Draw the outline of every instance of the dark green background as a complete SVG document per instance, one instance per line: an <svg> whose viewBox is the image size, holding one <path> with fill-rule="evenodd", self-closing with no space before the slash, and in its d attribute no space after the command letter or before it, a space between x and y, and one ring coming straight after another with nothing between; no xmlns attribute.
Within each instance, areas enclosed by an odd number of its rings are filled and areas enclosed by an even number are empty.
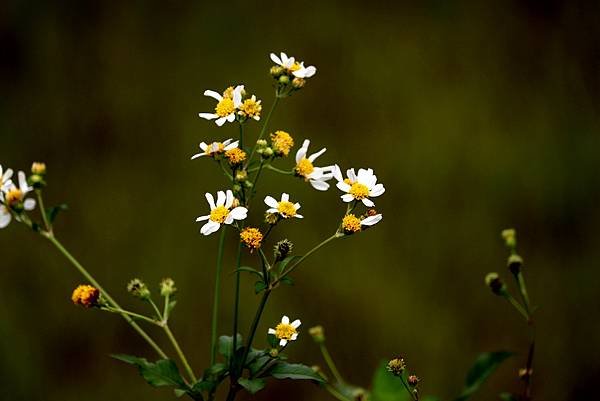
<svg viewBox="0 0 600 401"><path fill-rule="evenodd" d="M274 2L129 2L3 2L0 9L0 164L26 170L35 159L49 164L48 200L71 205L56 225L58 236L116 297L132 307L138 305L125 293L125 283L135 275L153 283L172 275L180 289L173 327L198 372L207 365L210 312L217 236L202 238L194 219L208 210L202 194L223 188L221 173L208 160L189 161L200 141L237 135L234 124L220 129L196 116L215 104L201 92L241 82L268 106L272 103L269 52L284 50L318 67L318 73L298 95L284 101L270 125L329 148L321 163L372 167L388 190L376 203L385 220L373 230L327 248L296 273L296 286L275 291L259 330L265 331L285 313L303 320L301 337L289 350L290 358L311 364L322 362L306 328L318 323L325 325L332 353L349 380L367 386L378 360L400 353L422 378L423 392L447 398L458 393L467 368L480 351L509 349L520 355L502 367L476 399L493 399L499 391L520 389L515 373L523 362L527 341L524 323L505 302L491 295L483 284L484 274L496 270L508 278L499 230L515 225L532 299L541 306L537 315L539 341L533 390L538 400L582 399L598 385L600 355L598 311L599 202L600 10L593 2L527 1L503 2L424 1L413 4L357 2ZM9 400L85 400L173 399L170 391L150 389L130 367L110 359L108 354L124 352L153 357L150 350L119 317L73 307L68 297L81 278L54 249L16 223L0 233L0 398ZM286 235L295 242L299 253L332 232L343 209L337 188L321 194L300 181L265 173L263 191L288 191L303 204L304 220L286 224L273 239ZM276 383L258 395L257 399L332 399L308 383ZM242 323L246 328L258 300L247 277L243 284ZM221 330L229 331L233 276L225 276ZM226 270L231 272L235 245L231 236ZM258 124L251 123L247 138L256 138ZM264 207L256 204L254 219Z"/></svg>

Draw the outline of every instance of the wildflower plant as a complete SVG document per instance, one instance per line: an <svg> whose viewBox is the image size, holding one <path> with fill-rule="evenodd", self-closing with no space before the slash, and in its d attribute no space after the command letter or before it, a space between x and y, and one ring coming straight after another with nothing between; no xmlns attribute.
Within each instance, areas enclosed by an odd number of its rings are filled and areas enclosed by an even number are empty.
<svg viewBox="0 0 600 401"><path fill-rule="evenodd" d="M216 123L214 135L199 144L199 151L191 156L192 163L211 163L223 173L224 181L221 187L203 190L207 204L199 203L197 221L201 240L210 241L218 235L208 364L202 371L194 369L169 325L176 303L177 288L173 278L165 278L155 287L135 277L126 286L128 292L139 301L141 311L125 310L57 238L53 224L57 215L67 207L63 204L46 209L42 192L48 183L46 164L34 162L29 175L19 170L15 182L12 170L0 167L0 229L13 221L21 223L53 244L84 278L70 297L75 305L119 315L144 339L154 353L154 363L143 357L127 355L112 355L117 359L137 367L142 377L153 387L171 387L177 396L186 396L194 400L214 400L221 386L228 401L233 401L242 389L253 394L264 388L268 379L306 380L317 384L341 401L372 399L376 401L397 400L389 394L397 394L403 401L407 391L414 401L419 398L420 379L410 370L403 357L395 357L377 370L372 391L349 384L342 377L327 348L323 326L316 326L303 333L300 319L290 319L287 314L296 316L297 311L279 311L283 316L279 322L270 322L268 330L259 330L263 314L272 293L292 282L292 277L307 259L333 241L356 235L382 222L383 215L374 209L377 198L385 193L385 188L371 168L347 169L344 176L337 163L315 165L316 160L325 154L325 147L313 153L309 152L310 140L297 141L286 127L269 128L269 122L278 105L288 97L300 91L316 73L316 68L280 52L271 56L270 74L274 80L274 99L267 114L263 117L263 102L239 84L220 91L206 90L203 94L215 101L213 112L200 112L199 117ZM268 174L277 174L304 181L318 191L328 191L332 180L340 193L338 222L322 240L299 255L294 243L280 234L279 224L298 224L312 217L312 210L301 210L302 193L289 194L285 187L276 193L260 193L259 180ZM519 284L523 305L511 297L498 275L489 275L486 281L495 294L504 296L530 321L533 310L530 306L520 268L522 261L516 253L514 233L506 232L505 238L511 252L509 267ZM218 328L225 244L228 239L238 243L233 282L234 296L230 327ZM288 360L285 349L310 336L317 343L332 375L331 380L321 368ZM243 273L255 276L254 290L258 298L250 328L240 327L240 278ZM468 397L508 354L484 354L484 360L474 367L478 372L468 375L476 378L460 401ZM522 376L527 385L523 400L530 398L531 355ZM165 339L160 340L149 334L146 326L156 326L162 330ZM237 129L237 139L216 130L226 130L233 124ZM250 216L262 224L247 225ZM164 348L164 341L171 343L172 353ZM252 263L242 265L242 259L251 259Z"/></svg>

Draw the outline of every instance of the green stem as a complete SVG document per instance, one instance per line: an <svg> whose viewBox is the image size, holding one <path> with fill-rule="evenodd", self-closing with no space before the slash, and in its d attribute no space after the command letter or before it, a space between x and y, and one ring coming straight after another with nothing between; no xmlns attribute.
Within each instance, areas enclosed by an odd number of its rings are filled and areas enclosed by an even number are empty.
<svg viewBox="0 0 600 401"><path fill-rule="evenodd" d="M347 398L340 392L334 387L328 383L325 383L325 389L335 398L340 401L351 401L351 400Z"/></svg>
<svg viewBox="0 0 600 401"><path fill-rule="evenodd" d="M523 275L521 271L518 272L518 273L514 275L516 280L519 287L520 292L525 308L529 315L531 310L530 305L529 299L525 282Z"/></svg>
<svg viewBox="0 0 600 401"><path fill-rule="evenodd" d="M163 319L166 323L168 321L169 317L169 308L170 298L170 294L166 294L168 295L165 295L164 304Z"/></svg>
<svg viewBox="0 0 600 401"><path fill-rule="evenodd" d="M44 204L42 194L40 189L36 189L35 191L37 196L39 207L40 212L46 229L50 235L53 235L52 225L50 223L46 214L46 210Z"/></svg>
<svg viewBox="0 0 600 401"><path fill-rule="evenodd" d="M507 293L504 294L504 298L506 298L513 306L528 322L530 321L530 317L528 313L523 307L512 295L507 292Z"/></svg>
<svg viewBox="0 0 600 401"><path fill-rule="evenodd" d="M189 377L192 381L192 383L196 383L197 379L193 372L193 371L179 345L176 339L171 331L169 327L165 322L162 326L167 336L171 342L179 357Z"/></svg>
<svg viewBox="0 0 600 401"><path fill-rule="evenodd" d="M133 318L143 320L147 322L155 325L160 326L160 322L156 320L140 314L122 309L117 308L109 306L107 307L101 307L101 309L112 313L125 314L130 316Z"/></svg>
<svg viewBox="0 0 600 401"><path fill-rule="evenodd" d="M241 264L242 246L242 242L239 240L237 255L236 267L235 290L234 306L233 329L232 346L232 350L234 350L234 355L237 348L237 335L238 331L239 311L240 289L240 273L239 269ZM234 359L232 358L232 364Z"/></svg>
<svg viewBox="0 0 600 401"><path fill-rule="evenodd" d="M413 393L404 379L404 377L403 376L399 376L400 379L407 392L408 392L413 400L416 401L418 400L418 397Z"/></svg>
<svg viewBox="0 0 600 401"><path fill-rule="evenodd" d="M158 319L162 321L164 321L164 318L157 306L151 298L148 298L148 302L150 303L153 308L153 309L157 315Z"/></svg>
<svg viewBox="0 0 600 401"><path fill-rule="evenodd" d="M108 302L112 306L117 309L122 309L118 303L114 300L86 270L64 247L51 233L47 233L43 236L48 239L71 263L94 287L96 287ZM157 353L162 359L169 359L163 351L152 339L132 318L132 317L124 313L119 313Z"/></svg>
<svg viewBox="0 0 600 401"><path fill-rule="evenodd" d="M270 164L267 164L265 167L270 170L283 174L287 175L291 175L295 173L294 172L293 170L291 171L283 170L275 167Z"/></svg>
<svg viewBox="0 0 600 401"><path fill-rule="evenodd" d="M211 343L210 356L211 366L214 365L216 359L217 337L217 330L220 294L220 282L223 263L224 245L225 240L226 226L223 225L220 236L218 248L216 267L216 272L213 305L211 329Z"/></svg>
<svg viewBox="0 0 600 401"><path fill-rule="evenodd" d="M338 238L344 235L337 232L335 234L328 238L323 241L309 251L304 255L296 262L291 266L286 269L280 276L280 277L275 280L272 285L273 286L280 282L282 278L289 274L300 264L311 255L325 245L337 238Z"/></svg>
<svg viewBox="0 0 600 401"><path fill-rule="evenodd" d="M278 104L279 98L280 97L276 97L266 117L263 125L259 135L257 139L257 143L263 137L266 131L269 122L273 112ZM253 147L249 157L247 161L246 167L247 167L255 153L257 145L255 144Z"/></svg>
<svg viewBox="0 0 600 401"><path fill-rule="evenodd" d="M246 361L254 339L259 322L271 292L271 289L266 289L262 297L253 321L251 327L245 350L241 361L240 368L240 374L241 374Z"/></svg>
<svg viewBox="0 0 600 401"><path fill-rule="evenodd" d="M321 343L320 344L320 349L323 357L326 363L334 376L338 383L345 383L335 364L324 342L323 342Z"/></svg>
<svg viewBox="0 0 600 401"><path fill-rule="evenodd" d="M243 131L244 133L243 127L243 123L240 122L239 125L239 148L243 150L244 150L243 143Z"/></svg>

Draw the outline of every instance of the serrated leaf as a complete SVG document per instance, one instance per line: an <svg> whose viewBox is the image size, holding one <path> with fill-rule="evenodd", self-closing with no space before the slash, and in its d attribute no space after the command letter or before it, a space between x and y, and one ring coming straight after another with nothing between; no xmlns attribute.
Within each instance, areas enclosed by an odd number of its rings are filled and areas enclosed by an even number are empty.
<svg viewBox="0 0 600 401"><path fill-rule="evenodd" d="M272 376L277 379L309 380L314 380L318 382L324 382L323 378L310 367L302 364L292 364L285 362L279 361L268 371L268 375Z"/></svg>
<svg viewBox="0 0 600 401"><path fill-rule="evenodd" d="M372 383L372 391L371 393L373 401L405 401L410 399L410 395L406 391L400 379L392 374L387 369L387 363L382 361L375 372Z"/></svg>
<svg viewBox="0 0 600 401"><path fill-rule="evenodd" d="M480 354L471 368L468 373L465 382L465 386L461 394L455 401L464 401L466 400L479 389L479 388L498 367L503 361L512 355L512 353L503 351L493 352Z"/></svg>
<svg viewBox="0 0 600 401"><path fill-rule="evenodd" d="M68 210L68 205L64 204L61 204L56 206L52 207L46 209L45 214L46 212L46 216L50 223L53 223L57 216L59 212Z"/></svg>
<svg viewBox="0 0 600 401"><path fill-rule="evenodd" d="M267 288L267 284L262 281L259 281L255 282L255 293L257 294L261 292Z"/></svg>
<svg viewBox="0 0 600 401"><path fill-rule="evenodd" d="M233 344L233 336L220 336L218 342L218 352L222 355L228 360L230 359L232 354L233 354L232 350ZM242 347L242 336L238 333L236 337L236 351Z"/></svg>
<svg viewBox="0 0 600 401"><path fill-rule="evenodd" d="M263 273L249 266L242 266L235 270L234 269L234 273L237 272L246 272L257 275L262 281L263 277Z"/></svg>
<svg viewBox="0 0 600 401"><path fill-rule="evenodd" d="M263 379L257 378L252 379L246 378L240 378L239 380L238 378L238 383L248 391L249 393L254 394L256 393L265 387L266 383L267 382Z"/></svg>
<svg viewBox="0 0 600 401"><path fill-rule="evenodd" d="M145 358L141 358L129 355L119 354L121 355L112 355L112 357L127 363L137 366L140 373L145 380L151 385L156 387L165 386L173 386L184 389L188 389L175 364L172 360L166 359L160 359L154 363L148 362Z"/></svg>

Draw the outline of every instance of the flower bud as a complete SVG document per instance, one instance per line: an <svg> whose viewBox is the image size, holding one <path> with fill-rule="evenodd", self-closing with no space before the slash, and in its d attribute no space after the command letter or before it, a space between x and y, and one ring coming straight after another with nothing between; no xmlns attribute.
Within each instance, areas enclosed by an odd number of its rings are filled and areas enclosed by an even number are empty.
<svg viewBox="0 0 600 401"><path fill-rule="evenodd" d="M31 170L32 174L37 175L45 175L46 173L46 167L45 163L39 162L34 162L32 165Z"/></svg>
<svg viewBox="0 0 600 401"><path fill-rule="evenodd" d="M312 337L315 342L318 343L322 343L325 341L324 330L322 326L318 325L313 327L309 329L309 333Z"/></svg>
<svg viewBox="0 0 600 401"><path fill-rule="evenodd" d="M286 75L281 75L278 80L280 84L286 85L289 84L290 80L290 78Z"/></svg>
<svg viewBox="0 0 600 401"><path fill-rule="evenodd" d="M262 156L265 158L270 158L274 153L273 149L271 147L267 147L263 149Z"/></svg>
<svg viewBox="0 0 600 401"><path fill-rule="evenodd" d="M293 243L287 239L285 239L278 242L277 243L274 248L274 256L276 261L280 261L284 259L288 256L288 254L292 252L293 247Z"/></svg>
<svg viewBox="0 0 600 401"><path fill-rule="evenodd" d="M270 69L270 74L275 78L277 78L281 76L284 72L285 71L283 67L279 66L272 66Z"/></svg>
<svg viewBox="0 0 600 401"><path fill-rule="evenodd" d="M240 239L251 251L260 248L263 239L263 235L258 228L248 227L242 230L240 234Z"/></svg>
<svg viewBox="0 0 600 401"><path fill-rule="evenodd" d="M269 354L272 358L276 358L278 356L279 352L277 348L273 348L269 350Z"/></svg>
<svg viewBox="0 0 600 401"><path fill-rule="evenodd" d="M504 283L502 281L497 273L493 272L486 274L485 281L486 285L491 289L494 294L498 295L502 295L506 292L506 288Z"/></svg>
<svg viewBox="0 0 600 401"><path fill-rule="evenodd" d="M127 286L127 290L134 296L140 299L144 300L148 300L150 297L150 291L147 287L146 284L139 279L136 278L131 280Z"/></svg>
<svg viewBox="0 0 600 401"><path fill-rule="evenodd" d="M514 229L506 229L501 232L502 237L505 241L506 246L513 251L516 247L516 230Z"/></svg>
<svg viewBox="0 0 600 401"><path fill-rule="evenodd" d="M232 189L234 193L239 193L241 190L241 185L239 184L234 184L232 188Z"/></svg>
<svg viewBox="0 0 600 401"><path fill-rule="evenodd" d="M408 384L413 387L418 385L417 384L419 383L420 379L415 375L410 375L407 380Z"/></svg>
<svg viewBox="0 0 600 401"><path fill-rule="evenodd" d="M406 366L403 358L401 357L396 357L389 361L387 365L387 370L396 376L401 376Z"/></svg>
<svg viewBox="0 0 600 401"><path fill-rule="evenodd" d="M160 288L161 296L166 297L164 296L169 296L175 294L177 291L177 289L174 282L171 278L164 278L160 283Z"/></svg>
<svg viewBox="0 0 600 401"><path fill-rule="evenodd" d="M248 174L246 170L241 170L237 172L236 173L235 180L238 182L243 182L247 180L248 176Z"/></svg>
<svg viewBox="0 0 600 401"><path fill-rule="evenodd" d="M249 189L253 187L253 183L251 181L247 180L242 183L245 188Z"/></svg>
<svg viewBox="0 0 600 401"><path fill-rule="evenodd" d="M298 89L302 88L305 84L305 79L295 77L292 81L292 86L297 89Z"/></svg>
<svg viewBox="0 0 600 401"><path fill-rule="evenodd" d="M521 270L523 264L523 260L520 256L516 254L513 254L509 256L507 263L509 270L515 275L517 275Z"/></svg>
<svg viewBox="0 0 600 401"><path fill-rule="evenodd" d="M263 139L259 139L261 140L257 140L256 144L258 148L259 147L266 147L268 143L267 140Z"/></svg>
<svg viewBox="0 0 600 401"><path fill-rule="evenodd" d="M265 222L270 225L276 225L279 220L279 215L276 213L266 213L265 216Z"/></svg>
<svg viewBox="0 0 600 401"><path fill-rule="evenodd" d="M73 303L87 308L98 306L98 302L100 295L100 291L96 288L90 285L80 285L73 291L71 299Z"/></svg>

